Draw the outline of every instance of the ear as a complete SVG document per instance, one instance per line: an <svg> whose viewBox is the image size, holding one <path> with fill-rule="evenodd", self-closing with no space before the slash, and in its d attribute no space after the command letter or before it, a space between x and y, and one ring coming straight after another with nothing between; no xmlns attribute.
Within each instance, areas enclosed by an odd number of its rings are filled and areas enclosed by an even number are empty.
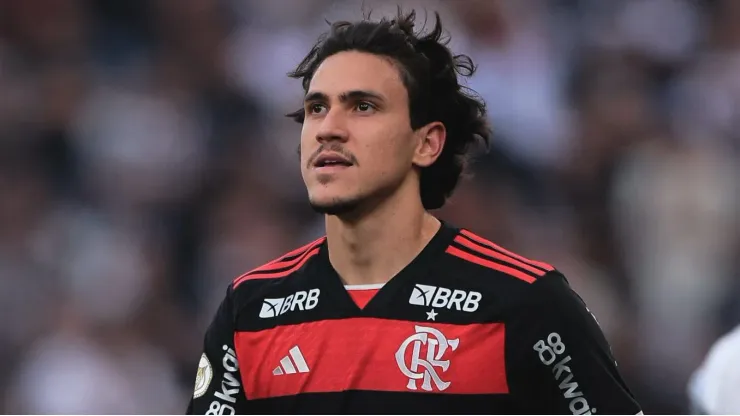
<svg viewBox="0 0 740 416"><path fill-rule="evenodd" d="M418 143L415 150L412 162L415 166L423 167L427 167L433 164L442 152L446 139L446 128L441 122L435 121L417 130Z"/></svg>

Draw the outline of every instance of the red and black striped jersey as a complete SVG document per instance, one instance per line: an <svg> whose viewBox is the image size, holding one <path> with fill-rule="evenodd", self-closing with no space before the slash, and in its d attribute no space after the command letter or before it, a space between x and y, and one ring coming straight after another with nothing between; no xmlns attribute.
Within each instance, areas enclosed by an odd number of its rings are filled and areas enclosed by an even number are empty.
<svg viewBox="0 0 740 416"><path fill-rule="evenodd" d="M330 264L324 237L233 280L205 336L204 351L198 367L194 395L187 408L187 414L310 413L336 414L340 413L513 414L636 414L641 410L619 373L609 346L593 316L559 271L545 263L529 260L467 231L446 224L411 263L359 307Z"/></svg>

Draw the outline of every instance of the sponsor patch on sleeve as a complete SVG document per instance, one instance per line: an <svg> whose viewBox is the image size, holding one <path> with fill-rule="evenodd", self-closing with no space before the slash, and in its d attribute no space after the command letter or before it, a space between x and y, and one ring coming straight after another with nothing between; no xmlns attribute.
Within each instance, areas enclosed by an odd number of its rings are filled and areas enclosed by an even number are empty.
<svg viewBox="0 0 740 416"><path fill-rule="evenodd" d="M194 398L198 398L204 395L208 389L213 377L213 370L211 365L205 353L203 353L199 361L195 383L194 392Z"/></svg>

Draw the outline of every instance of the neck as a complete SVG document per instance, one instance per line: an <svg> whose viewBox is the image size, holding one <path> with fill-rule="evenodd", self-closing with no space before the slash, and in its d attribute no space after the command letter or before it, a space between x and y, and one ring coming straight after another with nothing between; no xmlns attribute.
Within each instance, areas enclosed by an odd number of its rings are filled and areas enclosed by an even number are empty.
<svg viewBox="0 0 740 416"><path fill-rule="evenodd" d="M361 218L348 221L336 216L326 216L326 231L330 262L345 284L352 285L385 283L407 266L423 249L435 235L441 225L439 221L425 210L418 197L407 191L398 193L415 196L413 200L406 200L400 195L388 199Z"/></svg>

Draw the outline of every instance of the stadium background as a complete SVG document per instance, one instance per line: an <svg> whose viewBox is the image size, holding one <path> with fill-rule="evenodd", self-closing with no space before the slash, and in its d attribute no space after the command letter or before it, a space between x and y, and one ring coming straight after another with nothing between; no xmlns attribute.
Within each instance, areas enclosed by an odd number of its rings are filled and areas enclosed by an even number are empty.
<svg viewBox="0 0 740 416"><path fill-rule="evenodd" d="M360 0L6 0L0 2L0 372L0 410L4 413L182 413L191 393L203 332L231 278L322 233L322 219L308 209L295 155L300 126L281 116L301 103L300 83L284 77L331 19L360 16ZM440 11L458 51L472 54L480 70L470 83L487 100L496 136L494 149L475 164L475 173L439 215L460 225L470 227L509 248L558 266L590 305L612 345L622 371L647 413L686 413L686 382L714 340L740 321L738 194L740 135L740 1L654 0L400 1L401 5ZM364 1L378 15L394 11L397 1Z"/></svg>

